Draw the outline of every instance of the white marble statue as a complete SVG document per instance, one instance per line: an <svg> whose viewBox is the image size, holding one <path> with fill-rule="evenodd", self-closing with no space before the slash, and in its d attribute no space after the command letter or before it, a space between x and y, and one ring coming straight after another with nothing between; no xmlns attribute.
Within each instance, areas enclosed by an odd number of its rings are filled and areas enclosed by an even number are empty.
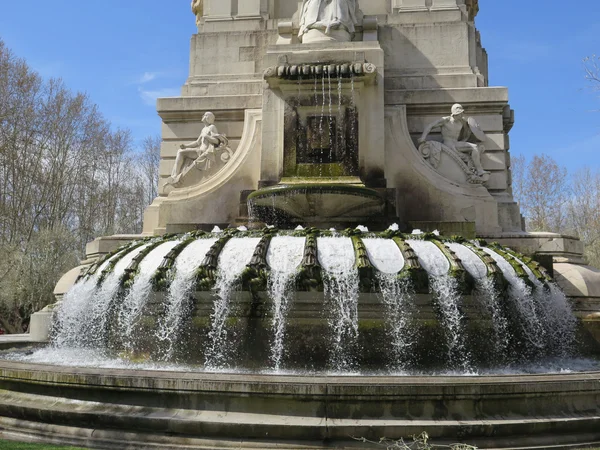
<svg viewBox="0 0 600 450"><path fill-rule="evenodd" d="M360 11L359 9L358 0L304 0L301 9L299 38L303 40L304 35L311 30L319 30L327 35L331 34L332 30L342 30L347 32L351 37L355 32L355 26L359 24Z"/></svg>
<svg viewBox="0 0 600 450"><path fill-rule="evenodd" d="M424 157L436 168L439 164L442 151L446 151L450 156L457 156L465 163L464 170L470 172L469 182L480 183L487 181L490 173L484 170L481 163L481 157L485 150L484 145L468 142L473 135L480 142L484 142L487 137L473 118L464 118L464 108L459 104L452 105L451 116L444 117L430 124L426 127L418 141L420 150ZM428 135L436 128L441 128L442 142L432 141L427 140Z"/></svg>
<svg viewBox="0 0 600 450"><path fill-rule="evenodd" d="M180 182L182 177L193 167L202 171L208 171L217 163L216 154L218 150L223 150L221 157L221 161L225 163L230 159L233 153L228 146L228 140L226 136L219 133L217 128L214 124L215 120L215 114L208 112L203 115L202 121L205 125L198 139L191 143L181 145L176 158L175 164L172 171L172 175L166 181L166 185L176 185Z"/></svg>

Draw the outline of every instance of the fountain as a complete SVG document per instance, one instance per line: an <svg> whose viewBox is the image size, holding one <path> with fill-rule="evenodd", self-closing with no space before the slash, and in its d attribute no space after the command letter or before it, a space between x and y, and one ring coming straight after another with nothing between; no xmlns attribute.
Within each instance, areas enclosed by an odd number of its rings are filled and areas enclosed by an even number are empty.
<svg viewBox="0 0 600 450"><path fill-rule="evenodd" d="M527 448L600 442L600 380L598 308L600 281L596 270L584 264L580 242L568 236L525 232L511 189L507 136L514 120L504 88L487 87L487 57L474 24L478 1L424 0L382 2L285 0L231 2L206 0L201 8L194 2L199 31L192 39L192 65L180 98L160 99L157 106L164 123L160 195L146 211L142 236L106 236L88 244L86 260L62 279L56 289L59 303L33 316L31 336L46 336L50 342L0 354L0 436L106 448L154 448L370 448L361 438L377 441L427 433L441 443L459 441L486 448Z"/></svg>

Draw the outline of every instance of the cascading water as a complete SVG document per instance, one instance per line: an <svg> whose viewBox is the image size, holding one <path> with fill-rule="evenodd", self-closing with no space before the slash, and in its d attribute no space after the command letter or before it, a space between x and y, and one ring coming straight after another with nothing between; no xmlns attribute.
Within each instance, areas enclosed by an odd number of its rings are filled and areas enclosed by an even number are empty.
<svg viewBox="0 0 600 450"><path fill-rule="evenodd" d="M459 307L461 297L457 280L449 274L450 265L447 259L440 249L433 242L417 240L408 240L407 242L414 250L422 266L430 274L430 287L439 310L446 335L448 351L448 358L450 365L467 371L471 371L470 355L465 346L465 332L463 323L464 319Z"/></svg>
<svg viewBox="0 0 600 450"><path fill-rule="evenodd" d="M530 352L538 352L545 348L546 333L537 311L531 288L519 277L510 263L493 250L485 247L479 247L485 252L491 256L497 264L509 284L509 298L517 310L524 340Z"/></svg>
<svg viewBox="0 0 600 450"><path fill-rule="evenodd" d="M118 335L122 340L122 344L125 349L130 352L134 351L136 343L136 336L134 335L135 327L142 314L144 308L149 298L152 288L151 280L153 275L160 265L165 257L180 241L175 240L161 244L144 257L139 266L138 275L136 276L132 285L120 306L118 314Z"/></svg>
<svg viewBox="0 0 600 450"><path fill-rule="evenodd" d="M575 342L576 319L565 295L553 282L547 282L544 284L538 279L529 267L516 257L509 255L511 257L521 265L527 274L529 279L534 286L533 295L538 316L542 317L542 322L547 336L546 349L552 353L561 356L567 356L572 354Z"/></svg>
<svg viewBox="0 0 600 450"><path fill-rule="evenodd" d="M174 260L165 256L190 236L134 243L107 261L94 274L83 278L69 291L57 313L57 327L53 351L65 350L65 359L84 346L88 361L104 361L123 347L133 352L120 354L131 362L148 357L162 361L199 363L204 360L203 370L253 369L294 370L327 370L334 373L354 373L360 369L379 370L385 367L393 374L410 373L427 368L472 373L487 366L533 369L563 366L574 339L574 319L564 295L551 284L540 282L524 263L521 279L510 264L517 264L510 252L445 241L441 238L431 240L409 239L390 228L383 237L362 227L345 231L318 231L298 227L293 234L269 230L249 232L243 227L198 237L175 253ZM510 282L507 302L501 276L480 257L484 250L492 257ZM461 272L449 274L451 264L442 245L455 253L470 276L463 278ZM296 287L302 290L301 301L292 309ZM359 283L379 296L380 301L369 293L359 294ZM321 304L314 301L324 289L325 318ZM133 275L126 270L135 259L139 264ZM39 357L44 361L59 357L56 353ZM150 284L165 290L150 293ZM539 339L543 347L532 344L529 339ZM415 265L413 249L423 269ZM431 323L432 312L437 313L439 320ZM210 249L221 251L207 259ZM518 354L527 365L516 363ZM398 233L398 239L391 239L388 233ZM543 337L534 332L539 324ZM370 264L365 266L363 248ZM220 238L227 244L215 246ZM303 333L312 330L309 340Z"/></svg>
<svg viewBox="0 0 600 450"><path fill-rule="evenodd" d="M106 347L107 331L108 320L110 315L111 304L118 300L117 295L120 288L120 280L126 269L138 254L142 252L151 243L146 243L123 256L116 264L112 271L106 275L101 285L85 292L86 297L78 297L81 293L75 292L71 295L66 295L58 315L60 323L60 327L53 341L56 346L63 347L78 347L82 346L91 348L102 349ZM98 271L100 277L105 276L104 272Z"/></svg>
<svg viewBox="0 0 600 450"><path fill-rule="evenodd" d="M271 270L268 281L268 293L273 303L272 312L273 317L272 321L273 335L270 351L270 360L275 371L280 371L284 350L285 336L288 310L294 293L294 285L295 275L302 261L306 238L287 236L276 236L271 241L267 256L267 262Z"/></svg>
<svg viewBox="0 0 600 450"><path fill-rule="evenodd" d="M365 238L363 240L370 260L377 271L377 279L381 296L387 312L386 324L391 340L391 360L388 367L395 372L406 370L410 360L412 348L416 340L416 334L408 329L414 314L414 294L410 278L398 278L398 274L404 267L405 263L402 253L394 241L381 239Z"/></svg>
<svg viewBox="0 0 600 450"><path fill-rule="evenodd" d="M81 319L84 319L88 310L92 305L90 304L97 287L100 275L108 266L113 258L117 258L119 253L102 264L93 275L79 280L65 295L56 312L56 316L61 319L54 322L53 339L53 345L60 347L64 347L76 344L76 338L81 335L82 329L88 325Z"/></svg>
<svg viewBox="0 0 600 450"><path fill-rule="evenodd" d="M169 360L173 357L176 345L180 336L180 332L182 323L186 314L186 303L194 289L196 271L210 249L218 239L211 238L209 239L199 239L194 241L185 248L178 257L175 264L175 275L169 289L166 297L165 314L157 330L157 337L161 348L160 352L162 360Z"/></svg>
<svg viewBox="0 0 600 450"><path fill-rule="evenodd" d="M501 306L501 296L497 289L493 278L488 275L488 270L484 262L472 250L465 246L455 243L449 243L448 246L458 257L461 261L465 269L473 278L476 284L476 290L475 295L479 302L484 306L491 318L494 331L495 344L493 350L496 354L495 360L501 360L506 356L506 352L509 344L509 333L508 320Z"/></svg>
<svg viewBox="0 0 600 450"><path fill-rule="evenodd" d="M219 257L217 278L215 289L216 296L214 304L209 335L209 344L205 354L206 361L205 365L208 370L219 370L226 367L228 359L228 346L232 346L227 337L226 320L229 315L233 293L242 273L250 261L261 238L231 238L224 247Z"/></svg>
<svg viewBox="0 0 600 450"><path fill-rule="evenodd" d="M329 322L332 333L332 345L330 357L330 366L333 371L340 372L352 370L356 364L355 348L357 343L358 333L358 305L359 283L358 271L355 266L355 256L353 243L350 238L320 237L317 241L319 261L325 272L323 279L325 296L331 310Z"/></svg>

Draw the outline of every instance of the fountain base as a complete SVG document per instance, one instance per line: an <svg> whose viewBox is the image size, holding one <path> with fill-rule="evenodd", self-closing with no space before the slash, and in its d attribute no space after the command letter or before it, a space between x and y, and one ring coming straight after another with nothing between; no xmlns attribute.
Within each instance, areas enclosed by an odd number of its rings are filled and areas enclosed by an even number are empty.
<svg viewBox="0 0 600 450"><path fill-rule="evenodd" d="M151 371L109 370L45 366L0 361L0 427L3 437L111 449L121 448L124 438L131 449L209 448L213 449L252 448L322 449L371 448L353 438L364 438L378 442L381 436L397 438L421 434L425 429L435 443L459 441L484 448L538 448L544 445L562 446L600 443L600 418L596 413L600 392L599 373L486 377L335 377L215 374Z"/></svg>

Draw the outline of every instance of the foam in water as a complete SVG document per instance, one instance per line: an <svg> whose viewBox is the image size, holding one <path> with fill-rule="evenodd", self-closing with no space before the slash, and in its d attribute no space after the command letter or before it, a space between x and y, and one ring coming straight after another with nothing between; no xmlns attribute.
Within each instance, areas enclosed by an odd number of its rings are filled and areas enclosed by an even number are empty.
<svg viewBox="0 0 600 450"><path fill-rule="evenodd" d="M219 257L217 278L215 288L216 297L211 318L211 329L209 333L209 344L205 353L206 361L205 365L210 371L226 368L228 357L227 353L228 347L231 343L227 338L227 332L225 324L230 311L232 296L240 276L251 260L255 250L261 238L232 238L226 244Z"/></svg>
<svg viewBox="0 0 600 450"><path fill-rule="evenodd" d="M387 274L397 274L403 269L405 262L402 254L398 246L393 240L383 239L365 238L363 240L370 260L376 269L381 272Z"/></svg>
<svg viewBox="0 0 600 450"><path fill-rule="evenodd" d="M136 324L139 319L148 300L152 289L151 281L153 276L165 257L181 241L176 240L163 243L154 249L140 262L139 267L138 274L121 305L118 316L118 336L123 338L123 347L130 351L134 350L135 341L134 330Z"/></svg>
<svg viewBox="0 0 600 450"><path fill-rule="evenodd" d="M325 296L330 306L331 314L329 322L332 333L332 345L330 359L330 365L333 371L340 372L351 370L355 365L355 348L358 336L358 305L359 283L358 271L355 266L355 260L354 247L350 238L322 237L317 239L318 258L321 265L326 272L324 279Z"/></svg>
<svg viewBox="0 0 600 450"><path fill-rule="evenodd" d="M116 264L112 272L108 274L101 285L86 293L87 298L74 301L81 302L86 306L78 309L78 313L74 317L69 310L71 305L66 302L75 300L73 295L66 298L64 304L58 314L58 320L64 324L63 317L71 316L69 320L72 324L74 320L80 322L71 329L63 325L54 340L55 345L60 346L78 347L82 346L100 348L106 348L107 326L111 302L116 301L120 286L120 278L136 256L151 243L146 243L123 256Z"/></svg>
<svg viewBox="0 0 600 450"><path fill-rule="evenodd" d="M271 270L268 281L268 288L269 296L273 302L272 319L273 336L271 344L270 354L271 364L276 371L280 371L284 350L284 344L287 320L287 315L294 292L294 284L296 272L302 261L306 238L286 236L276 236L271 241L267 256L267 262Z"/></svg>
<svg viewBox="0 0 600 450"><path fill-rule="evenodd" d="M180 327L185 315L186 305L186 301L192 293L194 287L196 271L212 246L216 243L217 239L212 238L210 239L200 239L196 240L187 246L178 256L174 267L175 275L166 296L165 315L160 324L157 331L157 338L161 344L161 358L164 360L170 360L173 356L176 344L180 336Z"/></svg>

